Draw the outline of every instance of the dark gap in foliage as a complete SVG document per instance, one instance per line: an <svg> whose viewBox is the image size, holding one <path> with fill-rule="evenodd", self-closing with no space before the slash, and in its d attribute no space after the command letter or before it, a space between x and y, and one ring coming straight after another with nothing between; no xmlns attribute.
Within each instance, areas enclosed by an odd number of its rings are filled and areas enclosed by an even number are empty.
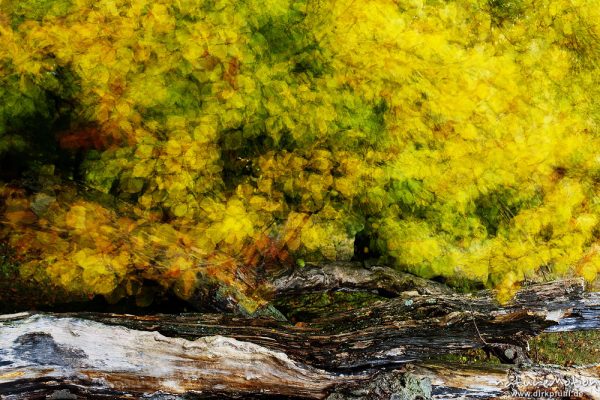
<svg viewBox="0 0 600 400"><path fill-rule="evenodd" d="M4 109L0 110L0 179L7 181L22 179L27 173L33 175L46 165L54 164L56 174L68 179L80 179L79 168L84 157L82 150L66 150L61 147L58 140L59 134L73 128L77 123L73 115L74 103L73 98L78 88L77 78L68 68L58 67L54 70L46 72L36 81L27 78L23 80L14 75L6 79L0 89Z"/></svg>
<svg viewBox="0 0 600 400"><path fill-rule="evenodd" d="M377 259L382 255L376 245L376 240L373 239L371 231L362 230L356 234L354 240L354 253L352 259L354 261L359 261L363 262L370 259Z"/></svg>

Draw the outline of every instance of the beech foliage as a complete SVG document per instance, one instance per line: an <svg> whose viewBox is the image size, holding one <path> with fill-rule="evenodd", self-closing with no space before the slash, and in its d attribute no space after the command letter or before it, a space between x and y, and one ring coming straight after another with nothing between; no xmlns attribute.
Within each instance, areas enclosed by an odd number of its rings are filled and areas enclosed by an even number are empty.
<svg viewBox="0 0 600 400"><path fill-rule="evenodd" d="M595 0L319 0L0 0L0 158L15 154L43 154L48 142L78 161L65 164L52 155L32 156L31 173L43 189L34 194L5 182L2 187L2 237L14 249L23 279L46 280L75 292L112 296L141 295L148 280L187 298L208 282L226 283L220 287L250 312L267 300L252 280L260 268L273 264L352 258L357 234L368 239L358 249L359 257L378 256L380 261L427 278L440 277L457 283L465 280L498 289L500 299L507 300L523 281L572 274L594 280L600 268L598 219L600 215L600 108L600 8ZM113 206L75 190L61 190L60 180L74 180L85 187L118 199Z"/></svg>

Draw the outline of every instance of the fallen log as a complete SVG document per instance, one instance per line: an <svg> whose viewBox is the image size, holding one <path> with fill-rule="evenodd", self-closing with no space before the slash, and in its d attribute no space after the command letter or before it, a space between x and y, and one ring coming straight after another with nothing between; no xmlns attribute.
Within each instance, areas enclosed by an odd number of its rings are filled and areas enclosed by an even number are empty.
<svg viewBox="0 0 600 400"><path fill-rule="evenodd" d="M467 367L458 365L412 364L389 370L352 371L347 373L331 372L291 360L285 353L245 341L219 336L206 336L195 340L167 337L156 332L138 331L88 320L37 314L28 316L5 317L0 332L0 397L8 399L31 399L124 398L128 396L170 399L193 395L197 398L269 398L388 399L395 395L405 399L458 397L483 398L522 395L536 392L569 394L569 398L600 399L600 367L574 368L523 366L517 368L505 366Z"/></svg>
<svg viewBox="0 0 600 400"><path fill-rule="evenodd" d="M587 293L581 280L569 280L536 285L523 289L510 304L500 306L490 291L473 295L440 293L430 294L411 293L348 311L320 315L317 320L294 325L268 318L247 318L226 314L193 314L141 316L88 313L62 314L25 313L0 317L0 395L13 399L45 398L58 393L55 398L142 396L180 395L194 393L201 397L284 398L389 398L385 394L416 390L422 398L456 395L487 398L523 392L571 390L584 398L600 398L600 368L565 368L529 365L526 358L517 359L519 350L526 347L528 339L541 332L600 328L600 297L598 293ZM505 360L522 365L473 368L431 364L430 357L446 353L457 353L474 347L503 353ZM364 393L368 386L371 393L382 393L381 397ZM559 377L549 383L547 376Z"/></svg>
<svg viewBox="0 0 600 400"><path fill-rule="evenodd" d="M485 347L490 344L509 345L511 350L526 347L528 339L544 331L552 331L600 328L600 293L585 292L583 281L576 279L536 285L522 290L511 303L504 306L498 305L492 292L483 292L476 295L452 294L418 295L378 301L366 307L328 314L323 312L317 320L293 325L268 318L245 318L229 314L192 314L141 316L95 313L60 314L64 316L89 319L107 324L124 326L136 330L157 331L166 336L193 340L204 336L221 335L256 344L284 352L292 359L320 368L340 371L412 362L447 353L459 353L469 349Z"/></svg>

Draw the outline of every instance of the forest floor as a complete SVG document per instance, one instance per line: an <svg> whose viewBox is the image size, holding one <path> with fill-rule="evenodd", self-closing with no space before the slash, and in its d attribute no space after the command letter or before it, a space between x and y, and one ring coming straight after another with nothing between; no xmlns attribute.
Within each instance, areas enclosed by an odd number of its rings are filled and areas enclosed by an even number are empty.
<svg viewBox="0 0 600 400"><path fill-rule="evenodd" d="M570 366L595 364L600 362L600 331L576 331L574 332L549 332L543 333L533 338L529 342L530 348L529 355L532 361L537 364L549 364L570 367ZM448 354L432 358L432 361L452 362L469 365L501 364L496 358L492 357L488 358L485 352L480 349L473 349L460 354Z"/></svg>

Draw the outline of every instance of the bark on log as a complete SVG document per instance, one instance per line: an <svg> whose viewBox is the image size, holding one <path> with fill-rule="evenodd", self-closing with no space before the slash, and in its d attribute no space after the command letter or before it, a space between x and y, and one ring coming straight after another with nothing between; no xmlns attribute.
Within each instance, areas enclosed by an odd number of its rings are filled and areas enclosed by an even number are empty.
<svg viewBox="0 0 600 400"><path fill-rule="evenodd" d="M105 314L24 314L0 317L0 394L8 399L53 398L76 398L78 393L85 398L113 398L126 395L141 396L194 395L201 398L220 397L332 398L391 398L392 394L402 393L403 398L431 397L446 398L452 394L487 398L510 394L510 390L581 391L583 398L600 398L600 368L570 369L531 366L471 368L426 364L429 356L486 346L492 350L515 353L530 337L546 330L600 329L600 294L585 292L582 280L569 280L531 286L521 291L510 305L499 306L490 292L468 295L442 293L405 296L375 303L367 307L329 315L325 313L316 321L294 325L265 318L251 319L222 314L199 314L140 316ZM548 381L549 373L557 375L553 382Z"/></svg>
<svg viewBox="0 0 600 400"><path fill-rule="evenodd" d="M52 399L148 397L158 399L184 398L168 396L186 396L190 398L277 398L380 399L401 398L405 399L458 397L477 398L514 397L514 393L534 393L539 390L548 393L570 393L569 398L600 399L600 368L510 367L500 366L479 368L427 364L407 365L391 371L358 371L342 374L315 368L292 360L284 353L251 343L221 336L208 336L193 341L167 337L155 332L138 331L88 320L41 315L9 320L6 316L0 334L0 396L7 399L21 399L48 398Z"/></svg>
<svg viewBox="0 0 600 400"><path fill-rule="evenodd" d="M366 269L361 262L335 262L323 265L308 263L304 268L297 268L291 271L286 271L281 275L271 280L277 296L287 295L302 294L313 291L321 292L326 290L339 289L369 290L377 292L386 297L396 297L405 292L410 291L422 294L448 294L452 292L447 286L387 267L373 265Z"/></svg>
<svg viewBox="0 0 600 400"><path fill-rule="evenodd" d="M582 398L600 398L600 367L584 369L527 366L474 368L426 364L430 356L485 346L502 357L516 361L519 349L532 336L541 332L600 328L600 294L585 292L583 282L577 279L536 285L521 290L510 305L500 306L490 291L473 295L448 293L444 290L405 291L406 286L395 284L397 298L377 302L367 307L334 313L322 312L317 320L295 325L266 318L246 318L224 314L194 314L141 316L85 313L69 314L44 314L26 313L0 317L0 397L8 399L56 398L116 398L128 395L168 399L170 395L194 394L198 398L265 398L382 398L445 398L462 395L468 398L511 396L511 391L557 393L581 394ZM365 287L376 283L381 270L347 272L344 268L331 267L319 272L310 268L295 276L279 281L280 294L289 294L302 285L318 290ZM388 282L397 282L397 274Z"/></svg>
<svg viewBox="0 0 600 400"><path fill-rule="evenodd" d="M422 360L445 353L456 353L490 344L525 346L528 339L546 330L600 329L600 293L585 293L583 281L575 279L531 286L519 292L512 303L501 307L489 291L477 295L445 294L404 297L377 302L367 307L329 314L323 313L318 320L294 325L265 318L245 318L224 314L185 314L181 315L133 316L110 314L76 313L70 316L95 320L106 324L121 325L138 330L157 331L167 336L193 340L204 336L221 335L253 343L284 352L291 358L319 368L341 371L381 366Z"/></svg>

